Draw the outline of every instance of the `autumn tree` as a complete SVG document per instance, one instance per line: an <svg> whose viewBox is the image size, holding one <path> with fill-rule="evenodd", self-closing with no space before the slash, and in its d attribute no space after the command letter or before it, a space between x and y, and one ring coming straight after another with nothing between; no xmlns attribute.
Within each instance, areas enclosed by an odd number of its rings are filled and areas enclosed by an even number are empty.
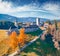
<svg viewBox="0 0 60 56"><path fill-rule="evenodd" d="M15 31L11 33L9 37L9 44L10 48L15 49L18 45L18 41L16 32Z"/></svg>
<svg viewBox="0 0 60 56"><path fill-rule="evenodd" d="M25 30L26 29L22 28L20 29L20 33L18 37L18 40L21 45L24 45L25 41L27 37L26 33L25 35Z"/></svg>

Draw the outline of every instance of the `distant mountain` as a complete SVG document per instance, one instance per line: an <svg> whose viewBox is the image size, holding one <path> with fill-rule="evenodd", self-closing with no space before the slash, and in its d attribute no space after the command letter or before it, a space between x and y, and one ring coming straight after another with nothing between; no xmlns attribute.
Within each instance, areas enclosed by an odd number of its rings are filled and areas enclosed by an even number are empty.
<svg viewBox="0 0 60 56"><path fill-rule="evenodd" d="M0 14L0 21L13 21L18 18L16 18L16 17L5 14Z"/></svg>
<svg viewBox="0 0 60 56"><path fill-rule="evenodd" d="M36 17L22 17L20 18L12 16L5 14L0 14L0 21L3 21L1 20L6 21L12 21L13 22L17 19L18 22L35 22L36 21ZM47 21L49 19L41 18L41 21Z"/></svg>

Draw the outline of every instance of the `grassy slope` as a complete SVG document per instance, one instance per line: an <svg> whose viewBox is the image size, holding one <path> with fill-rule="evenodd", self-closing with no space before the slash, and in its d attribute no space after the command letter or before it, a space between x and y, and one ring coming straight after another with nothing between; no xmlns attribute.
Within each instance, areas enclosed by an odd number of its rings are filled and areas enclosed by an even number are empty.
<svg viewBox="0 0 60 56"><path fill-rule="evenodd" d="M60 56L60 51L58 51L54 48L52 41L42 41L39 39L35 42L26 48L24 51L24 52L21 53L21 56ZM4 42L0 43L0 56L1 56L2 53L2 51L5 52L4 49L6 49L6 48L2 47L2 45L4 46L2 43ZM0 33L1 35L0 36L1 39L3 37L3 39L5 39L5 37L2 36L6 34L5 31L2 31L1 29ZM34 35L38 33L34 32L35 34ZM1 34L1 32L3 33ZM3 50L1 50L3 48ZM24 55L25 53L26 55ZM40 31L37 31L40 32ZM0 39L0 40L2 40ZM4 41L5 42L5 41ZM1 47L2 47L2 48Z"/></svg>
<svg viewBox="0 0 60 56"><path fill-rule="evenodd" d="M7 38L8 37L7 34L7 30L0 30L0 41L1 41Z"/></svg>
<svg viewBox="0 0 60 56"><path fill-rule="evenodd" d="M29 46L24 50L24 53L23 53L22 51L21 56L23 56L25 55L23 55L25 53L26 55L25 56L30 56L27 54L29 53L30 55L31 56L33 56L30 54L34 52L35 54L32 55L35 56L60 56L60 51L57 51L54 47L52 41L51 43L44 41L42 41L39 39L31 45Z"/></svg>
<svg viewBox="0 0 60 56"><path fill-rule="evenodd" d="M4 54L7 50L8 48L6 44L6 38L8 37L6 31L8 30L0 30L0 56L2 56L2 54Z"/></svg>

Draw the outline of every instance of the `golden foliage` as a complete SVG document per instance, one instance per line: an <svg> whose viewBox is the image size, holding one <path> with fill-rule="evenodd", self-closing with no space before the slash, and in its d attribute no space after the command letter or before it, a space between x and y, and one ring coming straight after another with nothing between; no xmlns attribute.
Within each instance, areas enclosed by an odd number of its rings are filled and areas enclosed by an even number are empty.
<svg viewBox="0 0 60 56"><path fill-rule="evenodd" d="M10 42L9 40L9 46L14 49L17 47L18 43L17 35L15 31L14 32L13 31L9 37Z"/></svg>
<svg viewBox="0 0 60 56"><path fill-rule="evenodd" d="M25 42L27 35L25 33L25 29L23 27L21 30L20 28L20 33L18 37L18 39L19 43L23 45Z"/></svg>
<svg viewBox="0 0 60 56"><path fill-rule="evenodd" d="M10 48L14 49L19 45L17 44L24 45L26 40L27 36L25 33L25 29L23 28L20 29L20 33L17 37L17 33L15 31L10 34L9 39L9 44Z"/></svg>
<svg viewBox="0 0 60 56"><path fill-rule="evenodd" d="M32 38L33 38L35 38L30 35L25 34L25 29L23 28L20 29L20 34L18 36L17 33L15 31L13 32L9 35L8 36L6 32L8 32L3 30L3 32L1 29L0 34L1 34L0 37L1 35L0 39L1 41L0 42L0 55L2 56L4 54L10 54L17 50L18 48L19 46L19 48L23 46L24 46L25 43L31 40L32 40ZM21 46L18 45L19 43L20 45ZM29 37L33 37L31 38ZM1 39L1 38L2 38L3 39Z"/></svg>
<svg viewBox="0 0 60 56"><path fill-rule="evenodd" d="M20 30L20 34L18 36L17 34L14 30L14 32L12 32L8 37L6 31L2 31L1 29L0 34L1 34L0 37L1 35L0 39L1 37L0 41L1 39L0 44L0 55L2 56L2 54L4 54L8 53L9 54L13 52L18 49L18 44L19 42L20 46L23 46L25 44L25 40L26 41L28 36L27 35L26 33L25 35L25 29L23 28L21 29ZM3 32L4 32L4 33L3 34ZM2 38L3 38L3 39L2 40Z"/></svg>

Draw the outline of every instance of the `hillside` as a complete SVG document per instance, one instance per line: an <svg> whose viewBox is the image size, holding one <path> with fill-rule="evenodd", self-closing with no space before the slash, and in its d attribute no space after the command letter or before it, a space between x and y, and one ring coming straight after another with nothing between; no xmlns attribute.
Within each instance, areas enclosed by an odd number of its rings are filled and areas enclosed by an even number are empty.
<svg viewBox="0 0 60 56"><path fill-rule="evenodd" d="M14 26L14 23L9 21L0 21L0 29L8 29L12 26Z"/></svg>
<svg viewBox="0 0 60 56"><path fill-rule="evenodd" d="M20 17L20 18L9 15L5 14L0 14L0 20L8 21L12 21L13 22L17 19L18 22L35 22L36 21L36 17ZM43 18L41 18L41 21L47 21L49 19Z"/></svg>
<svg viewBox="0 0 60 56"><path fill-rule="evenodd" d="M58 51L58 50L54 48L53 42L49 40L48 42L46 41L41 41L39 38L38 40L33 43L33 44L29 46L22 52L21 53L20 55L23 56L60 56L60 51Z"/></svg>
<svg viewBox="0 0 60 56"><path fill-rule="evenodd" d="M4 21L0 21L0 29L4 29L8 30L10 27L14 26L14 22L6 21L2 20ZM19 30L20 28L22 27L18 25Z"/></svg>

